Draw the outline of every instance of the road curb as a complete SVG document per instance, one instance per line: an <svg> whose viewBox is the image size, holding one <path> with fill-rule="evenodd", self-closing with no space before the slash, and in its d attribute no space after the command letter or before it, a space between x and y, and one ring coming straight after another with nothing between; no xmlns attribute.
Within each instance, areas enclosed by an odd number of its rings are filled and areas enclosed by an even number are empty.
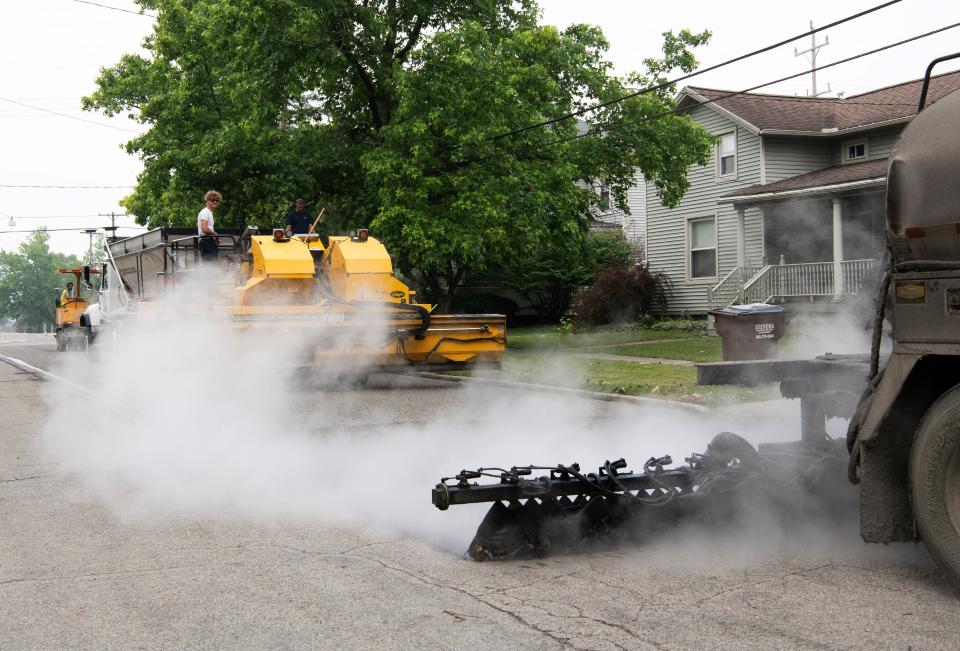
<svg viewBox="0 0 960 651"><path fill-rule="evenodd" d="M618 402L687 412L692 414L705 415L712 413L712 409L700 405L650 398L603 393L570 388L505 380L444 375L439 373L427 372L418 372L411 375L426 379L457 383L473 384L565 395L571 395L606 402Z"/></svg>
<svg viewBox="0 0 960 651"><path fill-rule="evenodd" d="M42 381L57 382L67 385L88 395L93 397L94 393L89 389L43 369L33 366L22 360L4 355L0 353L0 361L4 362L20 370L33 375Z"/></svg>

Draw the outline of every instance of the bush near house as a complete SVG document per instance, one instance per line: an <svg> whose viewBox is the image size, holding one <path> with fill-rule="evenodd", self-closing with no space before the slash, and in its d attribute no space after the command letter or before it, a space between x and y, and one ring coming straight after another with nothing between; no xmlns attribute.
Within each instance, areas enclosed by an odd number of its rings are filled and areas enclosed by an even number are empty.
<svg viewBox="0 0 960 651"><path fill-rule="evenodd" d="M665 302L668 279L664 273L651 271L648 265L642 264L629 268L610 266L604 267L598 272L594 284L580 296L576 310L577 325L589 327L614 323L621 323L634 321L647 314L654 302Z"/></svg>

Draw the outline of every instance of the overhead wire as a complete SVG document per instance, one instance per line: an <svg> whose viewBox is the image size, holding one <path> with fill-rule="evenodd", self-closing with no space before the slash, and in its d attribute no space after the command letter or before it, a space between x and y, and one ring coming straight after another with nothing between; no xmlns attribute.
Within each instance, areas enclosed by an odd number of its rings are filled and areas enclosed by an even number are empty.
<svg viewBox="0 0 960 651"><path fill-rule="evenodd" d="M46 232L81 231L85 231L95 227L85 228L64 228L50 229L39 227L34 229L24 230L0 230L0 234L10 234L31 233L39 231ZM145 227L133 226L118 226L117 229L149 230ZM94 228L101 229L106 228L103 226L98 226Z"/></svg>
<svg viewBox="0 0 960 651"><path fill-rule="evenodd" d="M132 185L42 185L20 184L0 184L0 188L21 188L44 189L129 189L137 186Z"/></svg>
<svg viewBox="0 0 960 651"><path fill-rule="evenodd" d="M24 216L13 214L15 215L7 215L13 217L16 219L63 219L86 218L93 218L103 216L98 214L63 215L24 215Z"/></svg>
<svg viewBox="0 0 960 651"><path fill-rule="evenodd" d="M158 16L154 14L147 13L143 11L135 11L118 7L102 4L88 0L72 0L75 2L94 6L105 9L147 17L154 19Z"/></svg>
<svg viewBox="0 0 960 651"><path fill-rule="evenodd" d="M903 0L891 0L889 1L805 32L705 68L699 69L671 80L652 85L614 99L598 103L537 123L492 136L490 140L497 140L538 128L551 125L564 120L607 107L634 97L670 87L677 83L718 69L769 51L803 38L859 18L898 3Z"/></svg>
<svg viewBox="0 0 960 651"><path fill-rule="evenodd" d="M532 145L528 144L523 147L525 152L540 151L548 147L575 141L586 137L599 135L630 126L641 124L684 113L686 109L675 108L648 116L637 120L624 121L570 136ZM960 26L958 22L945 26L820 66L817 70L822 70L837 66L952 29ZM744 89L728 93L702 102L698 102L697 106L702 106L747 93L809 74L809 71L802 71ZM473 159L467 157L455 164L483 162L501 157L504 153L494 153L487 156ZM804 97L774 97L764 96L765 100L770 99L777 101L802 101L815 99ZM904 103L866 102L850 101L850 104L863 105L907 105ZM465 145L457 145L444 151L460 150ZM488 142L495 139L492 137L484 140Z"/></svg>
<svg viewBox="0 0 960 651"><path fill-rule="evenodd" d="M0 101L4 101L10 103L35 110L98 126L137 134L143 136L144 132L86 119L55 111L41 107L35 106L4 97L0 97Z"/></svg>
<svg viewBox="0 0 960 651"><path fill-rule="evenodd" d="M830 63L817 67L822 70L846 63L890 49L955 28L960 27L960 22L949 25L867 51ZM637 120L618 123L603 128L597 131L591 131L555 141L545 143L541 146L547 146L575 140L581 138L655 120L672 115L680 114L683 109L675 108ZM702 102L698 102L697 106L702 106L740 95L809 74L809 71L803 71L737 91L733 91L725 94ZM881 103L859 102L854 101L849 104L864 105L902 105L905 103ZM778 101L792 101L808 99L803 97L792 98L786 97L763 98ZM846 104L847 100L839 100Z"/></svg>

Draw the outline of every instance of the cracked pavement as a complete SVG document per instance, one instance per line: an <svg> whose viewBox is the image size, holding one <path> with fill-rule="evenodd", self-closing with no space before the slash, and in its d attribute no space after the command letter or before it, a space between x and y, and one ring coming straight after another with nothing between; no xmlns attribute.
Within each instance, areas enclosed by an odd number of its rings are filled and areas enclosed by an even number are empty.
<svg viewBox="0 0 960 651"><path fill-rule="evenodd" d="M855 521L836 528L827 538L810 531L770 534L759 541L755 530L667 536L642 546L599 547L583 554L494 563L476 563L397 533L322 522L275 520L263 517L158 514L150 518L123 517L86 493L82 481L46 460L40 438L47 410L42 381L0 362L0 623L0 648L172 648L250 647L487 649L513 647L537 649L868 648L957 648L960 625L960 600L941 577L921 545L870 546L858 541ZM5 344L0 351L48 369L55 356L41 343ZM424 398L419 407L443 401L441 397ZM412 398L405 392L396 399L405 403Z"/></svg>

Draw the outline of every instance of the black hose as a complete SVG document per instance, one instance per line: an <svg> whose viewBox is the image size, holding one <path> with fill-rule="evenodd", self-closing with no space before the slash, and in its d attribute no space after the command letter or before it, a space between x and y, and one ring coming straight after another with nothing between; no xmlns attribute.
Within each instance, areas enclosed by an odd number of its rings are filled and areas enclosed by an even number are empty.
<svg viewBox="0 0 960 651"><path fill-rule="evenodd" d="M422 339L425 335L431 324L431 319L429 310L419 305L408 303L398 303L382 301L350 301L351 305L365 306L394 309L412 312L416 312L421 319L421 325L411 331L416 339Z"/></svg>
<svg viewBox="0 0 960 651"><path fill-rule="evenodd" d="M860 399L856 410L850 420L846 434L847 449L850 454L847 471L848 479L854 485L859 484L859 477L857 472L859 465L859 449L857 442L862 421L865 417L880 375L879 363L883 324L886 311L887 296L891 280L891 274L895 271L901 271L903 265L916 263L906 263L894 264L891 258L890 268L885 272L880 284L877 294L871 341L871 352L868 385Z"/></svg>
<svg viewBox="0 0 960 651"><path fill-rule="evenodd" d="M879 371L879 365L880 349L882 341L882 336L883 322L885 315L887 299L891 278L891 272L887 271L884 275L881 281L877 296L872 332L870 365L869 378L871 381L875 378Z"/></svg>

